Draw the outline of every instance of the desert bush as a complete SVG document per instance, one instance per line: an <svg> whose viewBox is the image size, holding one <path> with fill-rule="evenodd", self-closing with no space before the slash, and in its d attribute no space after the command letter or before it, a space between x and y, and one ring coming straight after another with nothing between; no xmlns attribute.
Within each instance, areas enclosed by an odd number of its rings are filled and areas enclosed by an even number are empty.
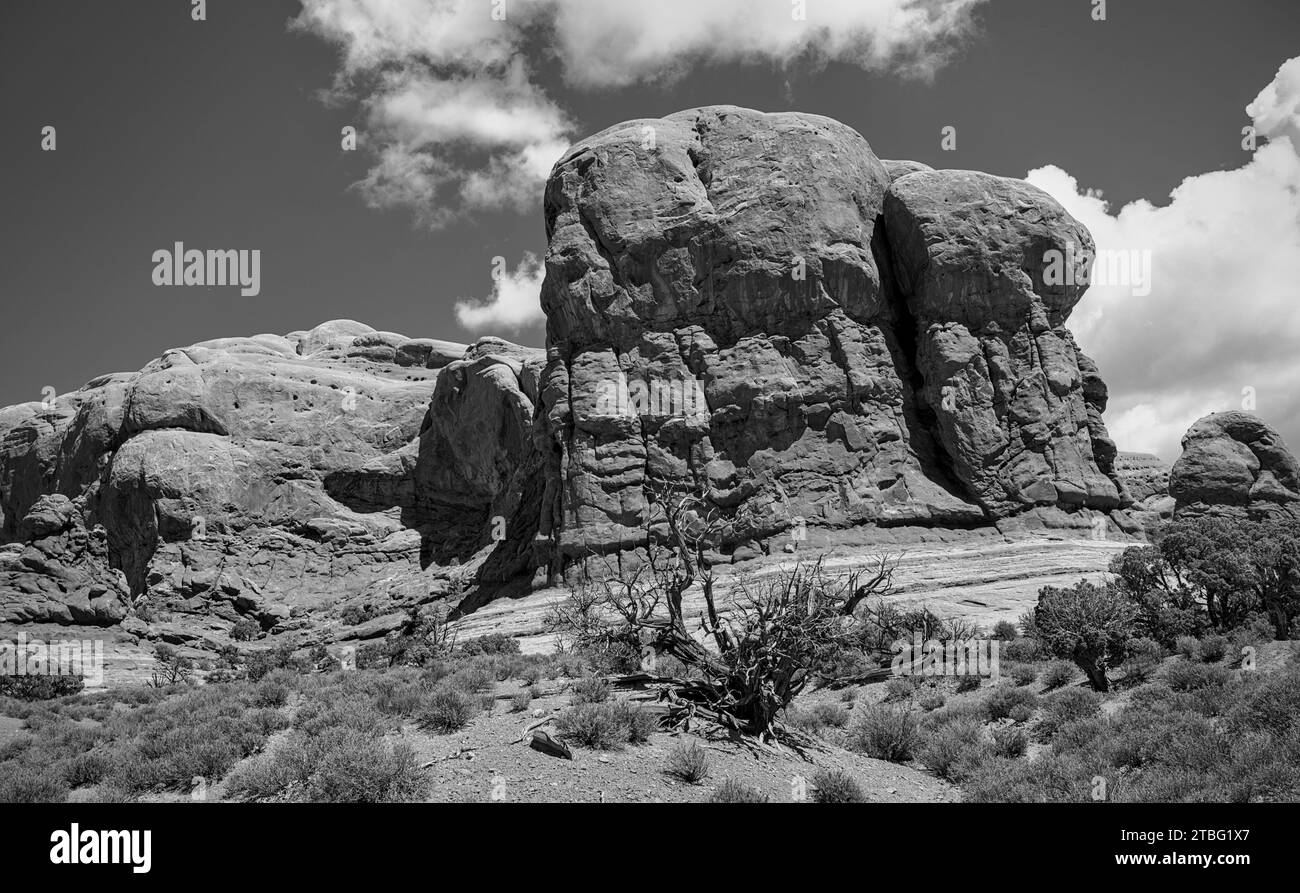
<svg viewBox="0 0 1300 893"><path fill-rule="evenodd" d="M1101 708L1101 698L1095 692L1081 688L1067 688L1042 701L1038 730L1041 737L1049 738L1066 723L1093 717L1099 713Z"/></svg>
<svg viewBox="0 0 1300 893"><path fill-rule="evenodd" d="M114 767L110 754L106 751L91 751L75 755L58 765L69 788L78 788L98 784L110 776Z"/></svg>
<svg viewBox="0 0 1300 893"><path fill-rule="evenodd" d="M1204 636L1200 642L1200 659L1206 663L1218 662L1226 656L1229 643L1227 637L1217 634Z"/></svg>
<svg viewBox="0 0 1300 893"><path fill-rule="evenodd" d="M956 687L957 693L963 693L979 689L982 684L982 678L974 674L957 676Z"/></svg>
<svg viewBox="0 0 1300 893"><path fill-rule="evenodd" d="M886 681L884 702L907 701L915 695L920 685L919 678L909 675L896 675L891 677Z"/></svg>
<svg viewBox="0 0 1300 893"><path fill-rule="evenodd" d="M531 692L526 689L515 694L511 700L511 708L512 712L524 712L529 708L533 699Z"/></svg>
<svg viewBox="0 0 1300 893"><path fill-rule="evenodd" d="M748 785L729 777L723 780L713 791L710 797L710 802L721 803L768 803L771 798L766 794Z"/></svg>
<svg viewBox="0 0 1300 893"><path fill-rule="evenodd" d="M1216 664L1198 664L1180 661L1166 668L1164 678L1169 687L1177 692L1186 692L1208 687L1225 685L1230 674L1227 669Z"/></svg>
<svg viewBox="0 0 1300 893"><path fill-rule="evenodd" d="M1008 621L1003 620L997 622L993 628L992 634L993 638L1005 642L1010 642L1020 637L1020 631L1016 625Z"/></svg>
<svg viewBox="0 0 1300 893"><path fill-rule="evenodd" d="M37 767L24 762L0 764L0 803L20 804L59 803L66 801L69 791L68 783L57 767Z"/></svg>
<svg viewBox="0 0 1300 893"><path fill-rule="evenodd" d="M1038 677L1038 669L1034 665L1026 663L1013 663L1009 669L1009 674L1014 684L1018 686L1026 686L1035 682Z"/></svg>
<svg viewBox="0 0 1300 893"><path fill-rule="evenodd" d="M0 675L0 696L28 702L51 700L79 693L84 687L84 678L76 675L41 675Z"/></svg>
<svg viewBox="0 0 1300 893"><path fill-rule="evenodd" d="M868 802L868 798L858 782L849 773L836 769L818 769L812 779L812 800L818 803L861 803Z"/></svg>
<svg viewBox="0 0 1300 893"><path fill-rule="evenodd" d="M678 742L669 752L666 759L665 768L666 773L690 784L699 784L708 774L708 755L706 750L693 740L689 742Z"/></svg>
<svg viewBox="0 0 1300 893"><path fill-rule="evenodd" d="M1252 677L1241 689L1240 698L1228 713L1229 728L1236 733L1255 732L1265 732L1280 738L1292 730L1300 719L1300 671L1292 670L1269 675L1261 679Z"/></svg>
<svg viewBox="0 0 1300 893"><path fill-rule="evenodd" d="M1051 691L1071 683L1077 675L1077 669L1071 661L1057 660L1048 663L1040 677L1046 691Z"/></svg>
<svg viewBox="0 0 1300 893"><path fill-rule="evenodd" d="M430 785L427 773L419 768L413 751L404 744L391 745L376 736L351 727L331 727L318 735L308 736L298 730L273 750L242 765L229 779L227 789L231 797L260 800L271 799L367 803L420 801L427 797Z"/></svg>
<svg viewBox="0 0 1300 893"><path fill-rule="evenodd" d="M1159 666L1165 655L1165 649L1154 639L1143 637L1136 637L1125 643L1125 659L1122 665L1127 683L1139 683L1146 680Z"/></svg>
<svg viewBox="0 0 1300 893"><path fill-rule="evenodd" d="M866 708L859 720L850 727L850 746L875 758L901 762L911 759L918 743L919 725L916 716L908 709L881 705Z"/></svg>
<svg viewBox="0 0 1300 893"><path fill-rule="evenodd" d="M467 656L492 655L508 656L520 654L520 645L517 639L500 633L492 633L460 644L460 651Z"/></svg>
<svg viewBox="0 0 1300 893"><path fill-rule="evenodd" d="M442 734L458 731L466 726L479 711L480 702L468 693L448 686L440 686L431 693L419 714L419 718L422 725Z"/></svg>
<svg viewBox="0 0 1300 893"><path fill-rule="evenodd" d="M250 618L241 618L232 627L230 631L230 637L235 641L250 641L258 637L262 631L260 624L256 621Z"/></svg>
<svg viewBox="0 0 1300 893"><path fill-rule="evenodd" d="M837 704L825 703L818 703L809 708L804 709L793 706L787 707L785 711L785 720L790 725L812 734L819 734L827 728L843 728L848 724L849 712L843 707Z"/></svg>
<svg viewBox="0 0 1300 893"><path fill-rule="evenodd" d="M926 711L933 711L943 707L946 703L946 699L943 693L935 688L927 691L918 698L917 703L920 708Z"/></svg>
<svg viewBox="0 0 1300 893"><path fill-rule="evenodd" d="M626 716L609 703L579 703L564 709L556 719L556 727L562 737L583 747L605 750L617 749L627 742L630 734Z"/></svg>
<svg viewBox="0 0 1300 893"><path fill-rule="evenodd" d="M999 658L1012 662L1031 662L1040 660L1047 656L1042 645L1037 639L1025 637L999 642Z"/></svg>
<svg viewBox="0 0 1300 893"><path fill-rule="evenodd" d="M572 703L576 704L589 703L600 703L608 700L611 690L609 683L602 677L588 674L574 683Z"/></svg>
<svg viewBox="0 0 1300 893"><path fill-rule="evenodd" d="M970 718L958 718L930 730L922 738L917 754L918 759L927 767L943 778L958 781L976 766L985 760L992 751L990 743L985 739L983 723Z"/></svg>
<svg viewBox="0 0 1300 893"><path fill-rule="evenodd" d="M1021 756L1026 752L1028 745L1028 737L1023 729L1015 725L1009 726L1002 725L992 729L993 751L999 757L1015 758Z"/></svg>
<svg viewBox="0 0 1300 893"><path fill-rule="evenodd" d="M1180 655L1188 660L1200 660L1200 641L1197 637L1190 635L1178 636L1175 642L1175 649Z"/></svg>
<svg viewBox="0 0 1300 893"><path fill-rule="evenodd" d="M985 697L983 703L986 717L990 720L999 720L1009 717L1013 709L1019 706L1023 706L1033 710L1037 705L1037 698L1032 692L1011 684L1003 683L992 689Z"/></svg>

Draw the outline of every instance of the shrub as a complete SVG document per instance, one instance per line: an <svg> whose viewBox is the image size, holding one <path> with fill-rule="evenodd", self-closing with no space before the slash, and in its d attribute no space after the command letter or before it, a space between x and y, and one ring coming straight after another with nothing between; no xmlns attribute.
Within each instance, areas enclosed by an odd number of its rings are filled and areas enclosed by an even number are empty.
<svg viewBox="0 0 1300 893"><path fill-rule="evenodd" d="M1223 659L1227 653L1229 641L1225 636L1216 634L1204 637L1200 642L1200 660L1209 663L1217 662Z"/></svg>
<svg viewBox="0 0 1300 893"><path fill-rule="evenodd" d="M588 674L573 684L573 696L572 703L576 704L591 703L601 703L609 699L611 690L610 686L604 678Z"/></svg>
<svg viewBox="0 0 1300 893"><path fill-rule="evenodd" d="M1188 635L1178 636L1175 642L1175 650L1186 659L1191 660L1200 660L1200 641L1194 636Z"/></svg>
<svg viewBox="0 0 1300 893"><path fill-rule="evenodd" d="M466 693L447 686L441 686L430 695L420 714L421 724L437 732L444 734L460 730L466 726L478 712L479 705L476 699Z"/></svg>
<svg viewBox="0 0 1300 893"><path fill-rule="evenodd" d="M943 707L946 701L944 694L936 689L928 691L919 698L917 703L919 707L926 711L932 711Z"/></svg>
<svg viewBox="0 0 1300 893"><path fill-rule="evenodd" d="M1012 707L1008 714L1008 718L1017 723L1025 723L1032 719L1035 711L1035 706L1028 704L1018 704Z"/></svg>
<svg viewBox="0 0 1300 893"><path fill-rule="evenodd" d="M689 742L679 742L669 751L665 766L665 772L690 784L698 784L708 775L708 752L695 741Z"/></svg>
<svg viewBox="0 0 1300 893"><path fill-rule="evenodd" d="M0 675L0 696L12 698L22 701L38 701L49 700L79 693L84 687L84 677L73 675Z"/></svg>
<svg viewBox="0 0 1300 893"><path fill-rule="evenodd" d="M1060 688L1072 682L1077 674L1077 670L1072 662L1061 660L1056 660L1049 663L1044 670L1040 678L1047 691Z"/></svg>
<svg viewBox="0 0 1300 893"><path fill-rule="evenodd" d="M904 701L910 699L917 691L919 684L917 677L910 676L891 676L886 683L885 701Z"/></svg>
<svg viewBox="0 0 1300 893"><path fill-rule="evenodd" d="M235 623L231 629L230 636L234 641L250 641L258 637L263 630L258 622L250 618L242 618Z"/></svg>
<svg viewBox="0 0 1300 893"><path fill-rule="evenodd" d="M498 655L507 656L520 654L520 645L517 639L498 633L493 633L465 642L460 649L467 656L487 655Z"/></svg>
<svg viewBox="0 0 1300 893"><path fill-rule="evenodd" d="M1021 756L1026 752L1028 745L1028 737L1024 730L1016 726L997 726L992 730L993 746L993 751L997 756L1012 758Z"/></svg>
<svg viewBox="0 0 1300 893"><path fill-rule="evenodd" d="M1165 680L1169 687L1177 692L1186 692L1213 686L1221 686L1226 683L1229 675L1227 669L1216 664L1197 664L1186 662L1178 662L1169 666L1165 673Z"/></svg>
<svg viewBox="0 0 1300 893"><path fill-rule="evenodd" d="M629 740L630 732L627 715L615 705L606 703L580 703L566 708L556 719L556 728L565 739L574 741L577 745L594 749L611 750L620 747Z"/></svg>
<svg viewBox="0 0 1300 893"><path fill-rule="evenodd" d="M918 742L919 725L916 716L909 710L881 705L868 708L850 730L850 746L875 758L901 762L911 759Z"/></svg>
<svg viewBox="0 0 1300 893"><path fill-rule="evenodd" d="M74 756L60 764L64 779L70 788L78 788L98 784L109 776L114 768L113 763L108 753L101 751L91 751Z"/></svg>
<svg viewBox="0 0 1300 893"><path fill-rule="evenodd" d="M812 800L818 803L859 803L868 802L868 797L855 779L846 772L836 769L831 770L819 769L812 778L813 791Z"/></svg>
<svg viewBox="0 0 1300 893"><path fill-rule="evenodd" d="M1043 701L1039 726L1039 734L1048 739L1066 723L1090 718L1099 714L1101 706L1101 698L1095 692L1080 688L1070 688L1062 691Z"/></svg>
<svg viewBox="0 0 1300 893"><path fill-rule="evenodd" d="M527 710L531 704L533 698L531 692L526 689L512 696L511 703L511 708L512 712L523 712Z"/></svg>
<svg viewBox="0 0 1300 893"><path fill-rule="evenodd" d="M958 781L991 752L991 747L984 738L983 724L977 720L969 718L959 718L936 727L925 735L917 754L922 763L943 778Z"/></svg>
<svg viewBox="0 0 1300 893"><path fill-rule="evenodd" d="M958 693L963 693L979 689L982 683L981 677L974 674L957 676L956 689Z"/></svg>
<svg viewBox="0 0 1300 893"><path fill-rule="evenodd" d="M1238 703L1230 710L1228 719L1230 728L1237 732L1258 731L1280 737L1293 729L1300 720L1300 672L1293 670L1288 672L1271 674L1255 682L1246 689Z"/></svg>
<svg viewBox="0 0 1300 893"><path fill-rule="evenodd" d="M983 702L985 713L988 719L993 720L1008 718L1013 708L1020 706L1026 706L1032 710L1037 705L1037 699L1033 693L1017 686L1003 683L992 690L985 698Z"/></svg>
<svg viewBox="0 0 1300 893"><path fill-rule="evenodd" d="M63 776L56 768L46 767L36 767L23 763L0 765L0 803L26 804L45 803L60 803L65 801L69 793L68 784Z"/></svg>
<svg viewBox="0 0 1300 893"><path fill-rule="evenodd" d="M828 703L818 703L810 708L802 709L792 706L787 708L785 712L786 721L791 725L812 734L819 734L827 728L843 728L848 724L849 712L840 705Z"/></svg>
<svg viewBox="0 0 1300 893"><path fill-rule="evenodd" d="M490 660L480 657L473 660L466 666L451 675L446 681L449 686L464 693L484 693L493 691L496 683L494 667Z"/></svg>
<svg viewBox="0 0 1300 893"><path fill-rule="evenodd" d="M1030 662L1040 660L1046 655L1043 647L1040 642L1032 638L1025 637L999 643L999 658L1014 662Z"/></svg>
<svg viewBox="0 0 1300 893"><path fill-rule="evenodd" d="M1137 682L1145 681L1159 666L1165 655L1165 651L1159 642L1149 638L1138 637L1129 640L1125 646L1126 657L1122 666L1126 674L1126 680Z"/></svg>
<svg viewBox="0 0 1300 893"><path fill-rule="evenodd" d="M249 799L282 799L321 802L407 802L424 800L428 794L430 783L427 773L419 768L413 751L404 744L389 745L376 736L352 728L333 727L314 737L297 731L272 751L244 764L230 778L226 788L231 796Z"/></svg>
<svg viewBox="0 0 1300 893"><path fill-rule="evenodd" d="M1020 686L1026 686L1031 684L1037 680L1038 676L1038 669L1031 664L1025 663L1014 663L1010 668L1010 675L1015 685Z"/></svg>
<svg viewBox="0 0 1300 893"><path fill-rule="evenodd" d="M754 788L728 777L715 788L710 797L710 802L719 803L766 803L772 799L766 794Z"/></svg>
<svg viewBox="0 0 1300 893"><path fill-rule="evenodd" d="M646 742L658 726L658 720L655 714L638 706L631 705L621 701L614 705L615 713L620 715L628 730L627 740L631 743L638 744Z"/></svg>
<svg viewBox="0 0 1300 893"><path fill-rule="evenodd" d="M378 739L355 730L343 728L330 731L314 750L314 765L306 789L308 799L313 802L346 803L374 803L422 801L427 797L430 783L426 773L418 768L414 751L404 743L388 746Z"/></svg>
<svg viewBox="0 0 1300 893"><path fill-rule="evenodd" d="M994 627L992 633L993 638L1005 642L1010 642L1020 637L1020 631L1016 625L1008 621L1003 620L997 622Z"/></svg>

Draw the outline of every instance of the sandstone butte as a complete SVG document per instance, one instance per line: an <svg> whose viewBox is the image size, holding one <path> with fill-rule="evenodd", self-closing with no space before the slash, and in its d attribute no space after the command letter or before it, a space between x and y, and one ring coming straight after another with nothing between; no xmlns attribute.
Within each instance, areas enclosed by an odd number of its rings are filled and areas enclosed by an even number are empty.
<svg viewBox="0 0 1300 893"><path fill-rule="evenodd" d="M711 554L720 566L776 563L793 550L831 552L843 566L882 550L913 553L912 598L934 595L955 610L1022 612L1040 584L1101 571L1113 550L1175 511L1273 511L1300 500L1300 471L1275 431L1249 413L1217 413L1192 426L1172 475L1156 457L1119 453L1103 422L1108 388L1065 324L1086 289L1046 275L1052 257L1092 249L1092 235L1047 194L1020 180L878 158L858 132L823 116L711 107L617 125L577 143L556 163L546 187L545 351L486 337L470 345L399 335L343 319L285 335L224 338L168 351L136 373L104 375L53 401L0 408L0 636L96 634L143 655L158 640L212 651L242 617L295 646L365 640L399 628L409 607L455 596L455 614L468 615L499 597L523 598L513 623L508 602L480 615L520 634L537 633L547 589L597 555L603 568L638 559L651 486L662 480L702 491L727 523ZM946 553L966 555L962 570L927 579ZM625 393L703 394L699 401L624 399ZM1047 537L1078 544L1075 555L1054 564ZM337 618L346 605L364 606L368 621L347 627ZM994 603L961 596L964 585L987 595L993 580Z"/></svg>

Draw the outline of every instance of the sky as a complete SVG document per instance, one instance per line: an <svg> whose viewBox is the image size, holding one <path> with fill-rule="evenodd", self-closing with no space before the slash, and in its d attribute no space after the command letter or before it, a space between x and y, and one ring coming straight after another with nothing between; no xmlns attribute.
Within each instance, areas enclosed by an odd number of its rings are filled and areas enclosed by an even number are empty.
<svg viewBox="0 0 1300 893"><path fill-rule="evenodd" d="M328 319L349 318L412 336L468 341L487 333L538 346L544 338L537 298L545 240L540 193L549 168L569 143L620 121L720 103L829 115L861 131L879 155L1029 179L1055 196L1092 231L1101 249L1150 254L1148 286L1094 284L1069 323L1111 387L1108 425L1122 449L1155 452L1172 462L1189 423L1209 411L1252 407L1300 449L1300 62L1300 7L1294 0L1238 0L1232 4L1147 0L1092 0L662 0L647 4L581 0L207 0L200 21L191 0L4 0L0 19L0 405L41 399L47 387L63 393L102 373L137 369L169 348L216 337L308 329ZM175 245L260 251L260 289L157 286L153 253ZM956 149L941 148L942 128L956 127ZM356 151L344 149L343 127L358 131Z"/></svg>

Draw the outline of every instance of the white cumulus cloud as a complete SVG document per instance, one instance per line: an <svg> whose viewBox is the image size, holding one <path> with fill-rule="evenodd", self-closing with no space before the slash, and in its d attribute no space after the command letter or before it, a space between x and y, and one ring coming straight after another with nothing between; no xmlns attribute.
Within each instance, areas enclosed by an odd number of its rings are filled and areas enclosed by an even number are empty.
<svg viewBox="0 0 1300 893"><path fill-rule="evenodd" d="M366 143L374 154L373 166L355 187L373 208L410 207L420 225L441 227L469 210L539 207L546 176L574 136L575 126L560 104L537 83L537 69L556 62L567 85L575 89L611 88L682 75L695 65L724 62L787 63L838 61L925 78L944 62L972 27L971 12L985 0L657 0L653 4L620 0L301 0L302 10L290 25L340 47L340 63L332 92L359 101L365 118Z"/></svg>
<svg viewBox="0 0 1300 893"><path fill-rule="evenodd" d="M1069 321L1082 349L1096 360L1112 394L1106 422L1121 449L1152 452L1172 461L1181 454L1180 439L1192 422L1210 412L1251 407L1281 431L1292 447L1300 448L1300 363L1295 362L1300 336L1300 79L1300 56L1283 64L1276 77L1246 109L1263 141L1241 168L1187 177L1160 206L1141 199L1116 210L1058 166L1030 170L1026 179L1048 192L1092 231L1099 251L1151 251L1151 292L1120 285L1092 285Z"/></svg>
<svg viewBox="0 0 1300 893"><path fill-rule="evenodd" d="M461 325L472 331L503 328L509 331L515 331L544 320L540 302L540 291L545 272L544 262L535 254L526 252L515 272L504 270L496 278L491 296L485 301L461 300L456 303L456 316Z"/></svg>

